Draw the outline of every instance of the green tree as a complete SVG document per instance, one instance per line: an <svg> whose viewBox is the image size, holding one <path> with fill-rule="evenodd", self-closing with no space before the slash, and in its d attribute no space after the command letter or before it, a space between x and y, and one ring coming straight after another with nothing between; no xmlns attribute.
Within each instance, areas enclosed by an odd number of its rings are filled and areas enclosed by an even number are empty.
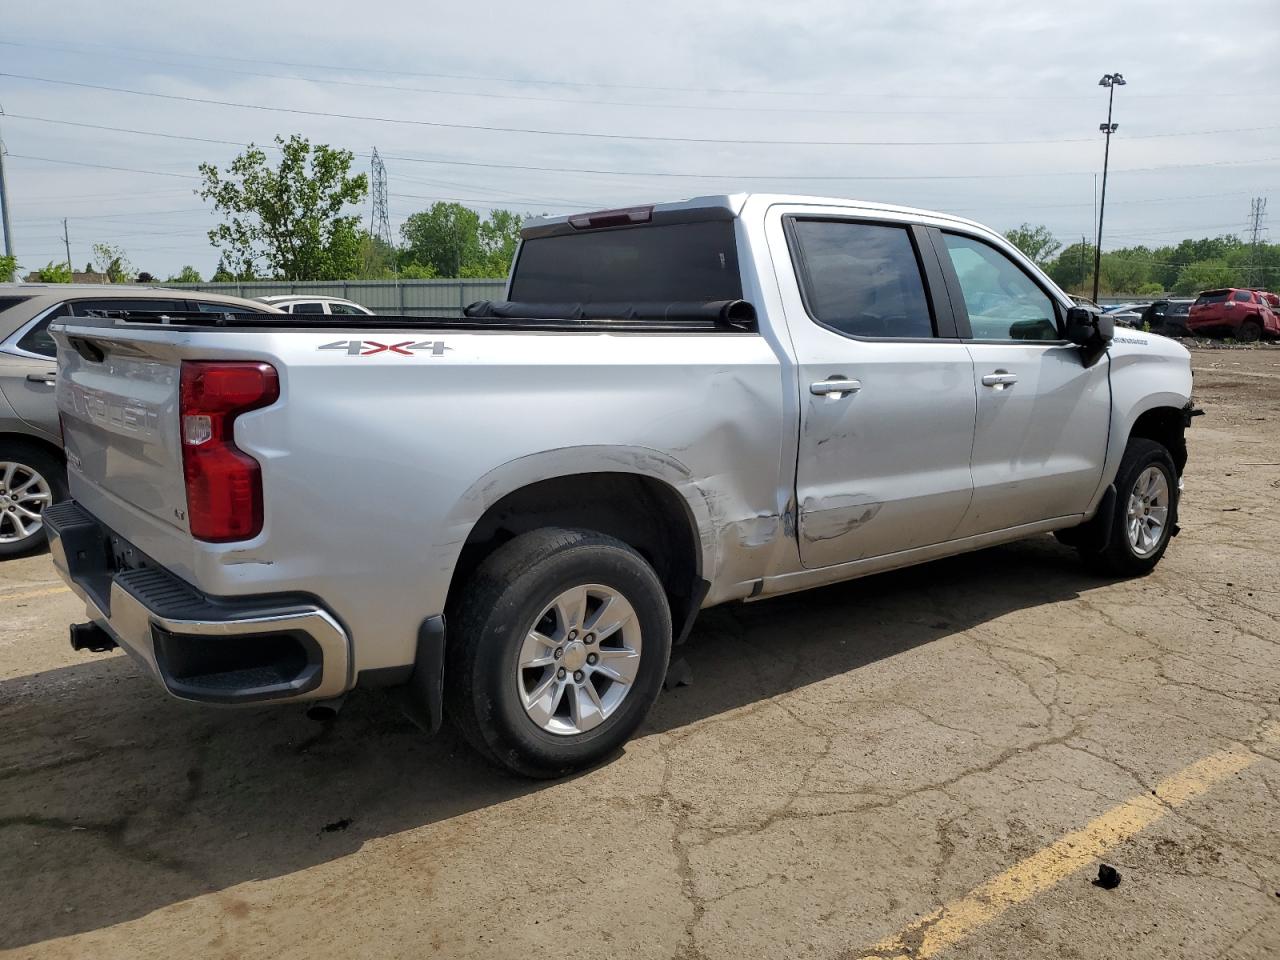
<svg viewBox="0 0 1280 960"><path fill-rule="evenodd" d="M1135 247L1104 253L1101 259L1101 278L1100 289L1110 293L1133 293L1142 285L1150 282L1151 266L1151 252L1145 247Z"/></svg>
<svg viewBox="0 0 1280 960"><path fill-rule="evenodd" d="M1088 289L1091 285L1093 269L1094 244L1085 242L1078 242L1064 248L1053 261L1046 265L1046 270L1055 283L1065 290L1080 293Z"/></svg>
<svg viewBox="0 0 1280 960"><path fill-rule="evenodd" d="M463 266L478 261L482 254L479 238L480 217L476 212L457 203L436 202L429 209L411 214L401 226L401 235L405 243L404 255L407 262L430 266L438 276L451 277L460 276Z"/></svg>
<svg viewBox="0 0 1280 960"><path fill-rule="evenodd" d="M1237 271L1228 264L1225 259L1213 259L1193 262L1182 268L1172 288L1175 293L1186 295L1195 294L1205 290L1233 286L1237 285Z"/></svg>
<svg viewBox="0 0 1280 960"><path fill-rule="evenodd" d="M20 268L17 263L16 257L3 255L0 255L0 282L8 282L13 279Z"/></svg>
<svg viewBox="0 0 1280 960"><path fill-rule="evenodd" d="M1044 266L1062 246L1046 225L1033 226L1028 223L1024 223L1019 226L1006 232L1004 237L1038 265Z"/></svg>
<svg viewBox="0 0 1280 960"><path fill-rule="evenodd" d="M1164 293L1165 289L1161 284L1154 282L1148 282L1139 286L1134 292L1141 297L1158 297Z"/></svg>
<svg viewBox="0 0 1280 960"><path fill-rule="evenodd" d="M320 144L313 146L304 138L295 134L288 139L274 138L282 153L278 167L269 166L264 150L252 144L233 160L225 172L206 162L198 167L204 182L197 192L221 213L225 221L209 232L210 241L224 252L220 264L235 278L251 277L261 272L287 280L331 280L355 277L361 268L361 252L357 216L345 212L350 205L359 203L367 194L368 182L365 174L350 175L353 153Z"/></svg>
<svg viewBox="0 0 1280 960"><path fill-rule="evenodd" d="M202 283L202 276L194 266L188 265L184 265L178 274L170 276L167 282L176 283Z"/></svg>
<svg viewBox="0 0 1280 960"><path fill-rule="evenodd" d="M475 211L456 203L438 202L427 209L410 215L400 229L405 244L401 254L402 269L413 263L429 267L436 276L489 278L506 276L518 242L523 218L513 211L494 209L483 221Z"/></svg>
<svg viewBox="0 0 1280 960"><path fill-rule="evenodd" d="M72 269L65 263L52 261L43 267L32 272L30 276L34 282L47 283L71 283L73 278Z"/></svg>
<svg viewBox="0 0 1280 960"><path fill-rule="evenodd" d="M414 262L403 265L399 270L398 277L402 280L417 280L434 279L439 276L432 266Z"/></svg>
<svg viewBox="0 0 1280 960"><path fill-rule="evenodd" d="M128 260L123 250L116 245L104 243L95 243L92 247L93 255L92 266L97 272L105 274L111 283L131 283L136 275L136 271Z"/></svg>
<svg viewBox="0 0 1280 960"><path fill-rule="evenodd" d="M359 239L361 266L357 279L374 280L390 279L396 276L397 252L393 246L366 231L361 231Z"/></svg>

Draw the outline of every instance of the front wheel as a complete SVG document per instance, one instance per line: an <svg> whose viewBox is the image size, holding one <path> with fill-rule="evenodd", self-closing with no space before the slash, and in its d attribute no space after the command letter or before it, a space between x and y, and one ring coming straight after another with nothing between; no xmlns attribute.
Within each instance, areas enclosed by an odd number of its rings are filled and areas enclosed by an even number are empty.
<svg viewBox="0 0 1280 960"><path fill-rule="evenodd" d="M472 575L451 618L445 676L445 700L449 714L469 742L486 758L520 775L553 778L593 764L622 746L643 721L659 692L667 666L672 640L671 618L664 589L650 565L623 542L595 532L549 528L522 534L493 552Z"/></svg>
<svg viewBox="0 0 1280 960"><path fill-rule="evenodd" d="M1101 572L1124 577L1140 576L1150 572L1161 559L1176 527L1178 500L1177 473L1169 452L1163 445L1145 438L1133 438L1129 442L1116 476L1117 502L1101 548L1086 554L1086 558Z"/></svg>

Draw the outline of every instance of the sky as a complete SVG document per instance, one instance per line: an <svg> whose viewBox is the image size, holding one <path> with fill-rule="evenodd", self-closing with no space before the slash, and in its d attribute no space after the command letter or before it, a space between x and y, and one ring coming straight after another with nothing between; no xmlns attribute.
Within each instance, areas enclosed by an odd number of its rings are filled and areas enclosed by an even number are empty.
<svg viewBox="0 0 1280 960"><path fill-rule="evenodd" d="M27 270L65 259L61 220L67 218L73 264L82 269L96 241L119 245L136 268L164 278L190 263L208 277L219 258L206 236L216 217L194 191L201 161L225 166L247 144L294 133L355 152L354 169L367 172L373 146L385 158L393 232L412 213L441 199L532 214L568 212L727 192L797 193L887 201L960 214L1002 230L1027 222L1046 225L1066 244L1092 233L1107 106L1101 75L1119 71L1128 81L1116 94L1103 249L1245 232L1252 197L1277 193L1280 179L1280 21L1274 0L1034 3L993 0L759 3L754 0L430 3L389 0L368 7L321 0L169 4L62 0L57 4L7 4L0 13L0 116L16 255ZM1280 225L1280 195L1270 217Z"/></svg>

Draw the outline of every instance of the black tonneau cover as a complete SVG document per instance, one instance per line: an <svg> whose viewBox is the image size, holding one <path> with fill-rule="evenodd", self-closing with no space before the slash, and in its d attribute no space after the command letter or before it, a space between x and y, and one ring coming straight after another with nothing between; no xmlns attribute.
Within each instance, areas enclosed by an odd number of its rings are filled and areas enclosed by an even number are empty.
<svg viewBox="0 0 1280 960"><path fill-rule="evenodd" d="M400 315L376 315L372 316L181 311L93 310L90 316L125 324L141 324L245 330L266 329L405 329L497 331L701 333L716 332L756 333L756 311L747 301L733 300L700 303L658 304L538 304L503 301L479 301L468 306L461 317L437 317Z"/></svg>

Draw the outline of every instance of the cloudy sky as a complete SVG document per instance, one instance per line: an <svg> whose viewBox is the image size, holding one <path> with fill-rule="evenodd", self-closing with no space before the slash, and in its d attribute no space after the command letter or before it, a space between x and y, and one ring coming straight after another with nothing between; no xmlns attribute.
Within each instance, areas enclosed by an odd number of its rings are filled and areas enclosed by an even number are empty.
<svg viewBox="0 0 1280 960"><path fill-rule="evenodd" d="M62 218L68 218L73 261L82 268L95 241L119 244L136 267L163 276L191 263L208 277L218 257L204 236L214 218L193 190L200 161L226 163L246 144L293 133L354 151L362 171L374 145L387 160L392 227L437 199L530 212L557 212L744 190L871 198L961 213L1002 229L1027 221L1047 224L1065 243L1091 232L1107 98L1097 79L1116 70L1130 82L1117 93L1105 247L1244 231L1250 198L1280 187L1280 22L1274 0L1032 3L1005 0L849 3L836 0L635 2L334 3L329 0L231 0L193 5L63 0L56 4L10 4L0 17L0 105L16 254L27 269L63 259ZM1273 222L1280 223L1280 197L1273 197Z"/></svg>

